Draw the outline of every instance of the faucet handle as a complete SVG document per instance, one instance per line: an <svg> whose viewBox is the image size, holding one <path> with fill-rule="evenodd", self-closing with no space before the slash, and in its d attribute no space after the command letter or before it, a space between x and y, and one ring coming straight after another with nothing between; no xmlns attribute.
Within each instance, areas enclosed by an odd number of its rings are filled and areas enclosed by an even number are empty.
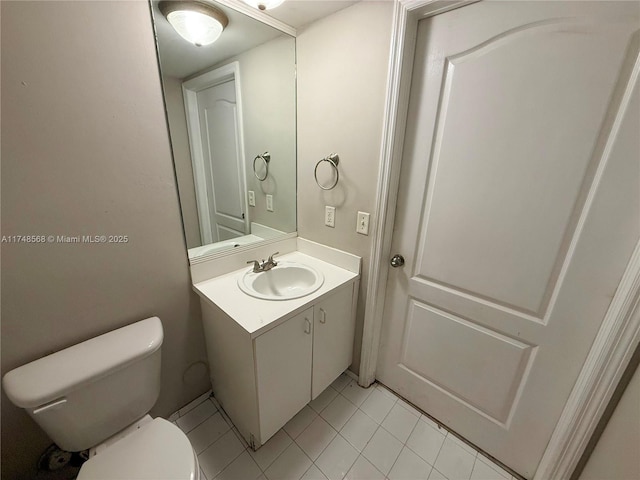
<svg viewBox="0 0 640 480"><path fill-rule="evenodd" d="M260 263L256 260L252 260L245 262L248 264L253 264L253 271L254 273L259 272L261 271L261 267Z"/></svg>
<svg viewBox="0 0 640 480"><path fill-rule="evenodd" d="M279 254L279 252L275 252L269 256L268 262L275 266L277 265L277 263L273 258L274 256Z"/></svg>

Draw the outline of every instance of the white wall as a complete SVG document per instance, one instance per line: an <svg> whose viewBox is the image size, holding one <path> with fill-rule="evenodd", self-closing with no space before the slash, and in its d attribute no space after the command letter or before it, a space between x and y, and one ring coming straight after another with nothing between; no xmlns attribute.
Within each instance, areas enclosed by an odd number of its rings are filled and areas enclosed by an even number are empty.
<svg viewBox="0 0 640 480"><path fill-rule="evenodd" d="M620 400L583 470L580 476L580 480L634 480L640 479L640 369L637 369Z"/></svg>
<svg viewBox="0 0 640 480"><path fill-rule="evenodd" d="M297 37L298 84L298 230L299 236L362 256L364 270L359 296L353 370L358 371L368 272L367 267L371 249L371 237L355 233L357 211L373 212L375 204L391 34L393 3L386 1L368 1L358 3L310 25L303 29ZM332 152L340 154L340 183L332 191L322 191L314 181L314 169L316 162ZM324 226L324 205L336 206L335 229Z"/></svg>
<svg viewBox="0 0 640 480"><path fill-rule="evenodd" d="M166 415L208 389L205 348L197 297L192 293L162 98L149 6L146 2L1 2L2 132L2 235L129 235L128 244L2 244L2 373L54 351L149 316L159 315L164 327L162 390L152 415ZM2 479L35 478L35 462L50 441L35 423L2 395Z"/></svg>

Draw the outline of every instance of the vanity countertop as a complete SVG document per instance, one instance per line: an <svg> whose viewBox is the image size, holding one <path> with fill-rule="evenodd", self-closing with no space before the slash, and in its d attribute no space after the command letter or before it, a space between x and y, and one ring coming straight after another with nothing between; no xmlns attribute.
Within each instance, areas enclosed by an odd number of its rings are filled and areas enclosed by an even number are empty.
<svg viewBox="0 0 640 480"><path fill-rule="evenodd" d="M232 318L254 338L304 310L321 298L330 295L335 288L360 279L358 274L297 251L279 256L275 260L294 262L309 265L324 275L324 283L318 290L304 297L288 300L266 300L255 298L241 291L237 282L240 277L252 267L247 267L227 274L194 284L193 288L204 300L215 305Z"/></svg>

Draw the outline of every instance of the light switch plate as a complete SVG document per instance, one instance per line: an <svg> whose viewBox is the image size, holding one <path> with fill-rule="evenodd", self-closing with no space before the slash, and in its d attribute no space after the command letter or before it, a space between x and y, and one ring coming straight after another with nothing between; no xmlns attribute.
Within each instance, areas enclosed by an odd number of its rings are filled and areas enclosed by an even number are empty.
<svg viewBox="0 0 640 480"><path fill-rule="evenodd" d="M368 235L369 229L369 222L370 214L365 212L358 211L357 215L357 219L356 232L364 235Z"/></svg>
<svg viewBox="0 0 640 480"><path fill-rule="evenodd" d="M335 207L329 206L325 206L325 225L331 227L335 227Z"/></svg>
<svg viewBox="0 0 640 480"><path fill-rule="evenodd" d="M253 191L248 191L248 200L249 206L255 207L255 192Z"/></svg>
<svg viewBox="0 0 640 480"><path fill-rule="evenodd" d="M267 194L266 197L266 209L271 212L273 212L274 211L273 206L273 196L269 194Z"/></svg>

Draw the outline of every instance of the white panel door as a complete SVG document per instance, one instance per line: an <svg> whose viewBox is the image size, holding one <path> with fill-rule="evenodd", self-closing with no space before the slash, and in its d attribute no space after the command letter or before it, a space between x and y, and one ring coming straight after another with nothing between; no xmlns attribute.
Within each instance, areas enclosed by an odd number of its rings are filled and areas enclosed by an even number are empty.
<svg viewBox="0 0 640 480"><path fill-rule="evenodd" d="M405 267L390 269L377 374L378 379L526 478L533 475L640 235L639 52L638 2L481 2L419 21L392 252L405 256Z"/></svg>
<svg viewBox="0 0 640 480"><path fill-rule="evenodd" d="M246 226L244 209L245 181L242 171L243 160L239 143L235 82L233 79L197 92L198 113L200 122L203 160L204 161L211 228L212 242L222 241L244 235Z"/></svg>

